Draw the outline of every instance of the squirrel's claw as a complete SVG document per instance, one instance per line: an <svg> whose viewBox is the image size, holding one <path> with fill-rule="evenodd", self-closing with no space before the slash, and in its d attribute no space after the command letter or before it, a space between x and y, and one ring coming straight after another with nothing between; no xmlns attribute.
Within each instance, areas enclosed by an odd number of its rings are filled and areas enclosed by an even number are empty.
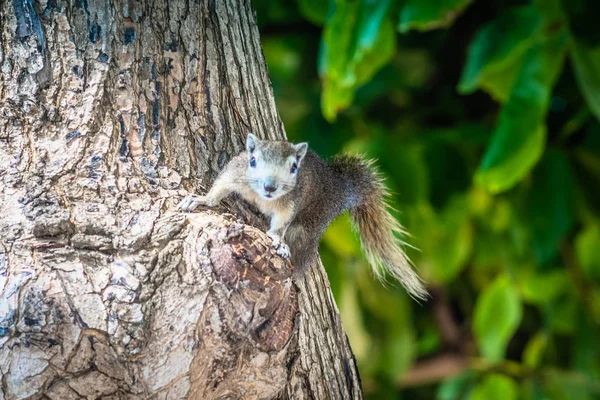
<svg viewBox="0 0 600 400"><path fill-rule="evenodd" d="M268 235L271 237L272 241L272 247L276 249L277 254L286 259L289 259L291 255L290 252L289 246L283 242L279 236L273 235Z"/></svg>
<svg viewBox="0 0 600 400"><path fill-rule="evenodd" d="M177 209L178 209L184 212L190 212L197 208L200 205L206 205L207 203L205 196L201 196L193 194L187 196L178 204Z"/></svg>
<svg viewBox="0 0 600 400"><path fill-rule="evenodd" d="M286 244L282 242L283 243L280 243L277 249L277 254L286 259L289 259L291 255L290 252L289 246Z"/></svg>

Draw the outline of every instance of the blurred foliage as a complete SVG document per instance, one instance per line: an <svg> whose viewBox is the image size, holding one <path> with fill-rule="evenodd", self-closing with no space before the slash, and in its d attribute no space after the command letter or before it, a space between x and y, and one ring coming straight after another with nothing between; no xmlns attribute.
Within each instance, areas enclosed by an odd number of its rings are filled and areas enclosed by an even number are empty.
<svg viewBox="0 0 600 400"><path fill-rule="evenodd" d="M368 399L599 399L600 393L600 30L596 25L600 10L599 0L254 0L263 45L278 106L291 141L307 140L313 149L325 158L341 151L360 152L377 159L388 180L398 218L413 236L407 241L420 250L406 249L433 293L433 299L422 305L412 302L400 287L385 287L373 280L346 215L335 221L325 235L320 250L355 354Z"/></svg>

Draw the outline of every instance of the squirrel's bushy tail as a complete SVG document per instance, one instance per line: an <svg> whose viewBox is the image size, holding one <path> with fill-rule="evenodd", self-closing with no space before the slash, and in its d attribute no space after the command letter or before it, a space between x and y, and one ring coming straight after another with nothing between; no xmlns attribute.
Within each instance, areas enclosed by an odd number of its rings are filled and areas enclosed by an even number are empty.
<svg viewBox="0 0 600 400"><path fill-rule="evenodd" d="M389 213L386 199L390 194L379 172L373 167L372 162L355 156L352 164L358 167L359 171L354 171L364 177L355 181L359 182L357 205L350 209L350 216L359 233L363 248L376 276L383 280L387 273L400 282L406 289L410 295L416 299L423 300L427 298L428 294L420 278L411 266L408 258L403 249L404 242L398 236L408 235L397 220Z"/></svg>

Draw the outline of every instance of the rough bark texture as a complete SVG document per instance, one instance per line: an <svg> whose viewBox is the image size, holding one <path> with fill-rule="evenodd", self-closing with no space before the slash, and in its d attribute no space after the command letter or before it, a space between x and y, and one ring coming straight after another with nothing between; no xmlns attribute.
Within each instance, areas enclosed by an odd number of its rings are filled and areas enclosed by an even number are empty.
<svg viewBox="0 0 600 400"><path fill-rule="evenodd" d="M264 138L282 139L286 136L277 113L249 0L106 2L102 0L5 0L0 2L0 400L35 398L68 399L89 398L136 399L289 398L346 399L362 397L356 368L322 265L315 265L294 283L291 265L274 254L262 230L243 223L251 221L260 229L262 220L252 217L251 209L232 200L229 204L238 217L216 210L187 215L169 211L187 191L203 192L230 157L241 151L247 131Z"/></svg>

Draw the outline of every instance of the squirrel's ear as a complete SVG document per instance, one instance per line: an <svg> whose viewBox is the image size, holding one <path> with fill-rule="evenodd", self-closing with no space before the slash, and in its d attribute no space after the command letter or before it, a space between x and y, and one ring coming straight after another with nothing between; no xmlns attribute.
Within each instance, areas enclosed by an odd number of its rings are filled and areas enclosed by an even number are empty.
<svg viewBox="0 0 600 400"><path fill-rule="evenodd" d="M255 150L258 140L255 135L254 135L250 133L247 136L246 145L246 149L248 153L252 153Z"/></svg>
<svg viewBox="0 0 600 400"><path fill-rule="evenodd" d="M302 158L306 155L308 148L308 143L304 142L302 143L296 144L294 145L296 153L296 156L299 162Z"/></svg>

